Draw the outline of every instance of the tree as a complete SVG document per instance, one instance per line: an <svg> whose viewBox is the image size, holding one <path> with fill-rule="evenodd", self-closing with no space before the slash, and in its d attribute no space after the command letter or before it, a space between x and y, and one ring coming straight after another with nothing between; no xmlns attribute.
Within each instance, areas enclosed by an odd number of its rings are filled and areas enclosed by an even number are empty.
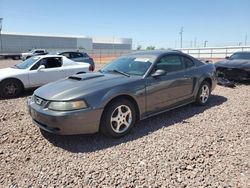
<svg viewBox="0 0 250 188"><path fill-rule="evenodd" d="M155 47L153 46L149 46L145 49L148 50L155 50Z"/></svg>

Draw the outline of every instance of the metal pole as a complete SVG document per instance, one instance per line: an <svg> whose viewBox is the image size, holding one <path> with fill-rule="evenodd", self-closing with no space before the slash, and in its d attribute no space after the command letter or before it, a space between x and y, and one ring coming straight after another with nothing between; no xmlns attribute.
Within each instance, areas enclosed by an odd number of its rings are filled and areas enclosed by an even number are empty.
<svg viewBox="0 0 250 188"><path fill-rule="evenodd" d="M247 44L248 35L246 33L245 38L245 47Z"/></svg>
<svg viewBox="0 0 250 188"><path fill-rule="evenodd" d="M205 42L204 40L204 47L208 46L207 45L207 41L208 43L207 39Z"/></svg>
<svg viewBox="0 0 250 188"><path fill-rule="evenodd" d="M0 18L0 38L1 48L0 48L2 52L2 36L1 32L2 30L2 26L3 18Z"/></svg>
<svg viewBox="0 0 250 188"><path fill-rule="evenodd" d="M180 35L180 47L182 50L182 46L183 34L183 27L181 27L181 29L179 33Z"/></svg>

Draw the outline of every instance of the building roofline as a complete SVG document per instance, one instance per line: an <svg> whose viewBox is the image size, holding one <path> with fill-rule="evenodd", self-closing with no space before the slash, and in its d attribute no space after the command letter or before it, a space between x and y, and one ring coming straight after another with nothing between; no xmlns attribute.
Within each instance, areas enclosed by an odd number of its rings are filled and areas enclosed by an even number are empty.
<svg viewBox="0 0 250 188"><path fill-rule="evenodd" d="M10 35L14 35L27 36L31 36L46 37L51 37L66 38L88 38L92 39L93 38L84 36L70 35L59 35L53 34L37 33L26 33L10 32L2 32L2 34Z"/></svg>

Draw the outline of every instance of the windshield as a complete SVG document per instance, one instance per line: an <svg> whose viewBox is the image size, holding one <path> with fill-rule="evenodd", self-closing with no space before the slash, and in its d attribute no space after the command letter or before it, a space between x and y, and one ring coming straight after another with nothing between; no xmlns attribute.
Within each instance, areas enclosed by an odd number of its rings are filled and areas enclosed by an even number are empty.
<svg viewBox="0 0 250 188"><path fill-rule="evenodd" d="M250 53L236 53L234 54L229 58L233 60L236 59L246 59L250 60Z"/></svg>
<svg viewBox="0 0 250 188"><path fill-rule="evenodd" d="M143 76L149 68L150 67L152 63L149 58L139 57L122 57L118 59L107 65L102 69L101 68L101 72L119 72L117 71L130 75L134 75Z"/></svg>
<svg viewBox="0 0 250 188"><path fill-rule="evenodd" d="M26 69L33 65L38 59L41 59L38 57L33 57L29 58L21 63L20 63L16 65L15 66L20 69Z"/></svg>

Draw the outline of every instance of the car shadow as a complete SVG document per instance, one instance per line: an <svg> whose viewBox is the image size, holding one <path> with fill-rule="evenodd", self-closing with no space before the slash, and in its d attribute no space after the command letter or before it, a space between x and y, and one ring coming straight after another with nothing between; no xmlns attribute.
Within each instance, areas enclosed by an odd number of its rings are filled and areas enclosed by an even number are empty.
<svg viewBox="0 0 250 188"><path fill-rule="evenodd" d="M51 143L55 146L66 150L70 152L77 153L92 152L103 149L112 147L120 144L132 141L149 134L162 128L171 126L181 122L188 123L188 119L193 116L202 113L208 109L222 104L228 100L224 96L212 95L209 102L206 106L199 106L192 104L172 110L150 118L144 120L136 124L130 133L124 137L119 139L114 139L108 138L103 135L99 133L91 135L75 135L69 136L55 135L41 130L42 135Z"/></svg>
<svg viewBox="0 0 250 188"><path fill-rule="evenodd" d="M238 85L250 85L250 80L245 80L247 81L241 81L235 82L237 86Z"/></svg>

